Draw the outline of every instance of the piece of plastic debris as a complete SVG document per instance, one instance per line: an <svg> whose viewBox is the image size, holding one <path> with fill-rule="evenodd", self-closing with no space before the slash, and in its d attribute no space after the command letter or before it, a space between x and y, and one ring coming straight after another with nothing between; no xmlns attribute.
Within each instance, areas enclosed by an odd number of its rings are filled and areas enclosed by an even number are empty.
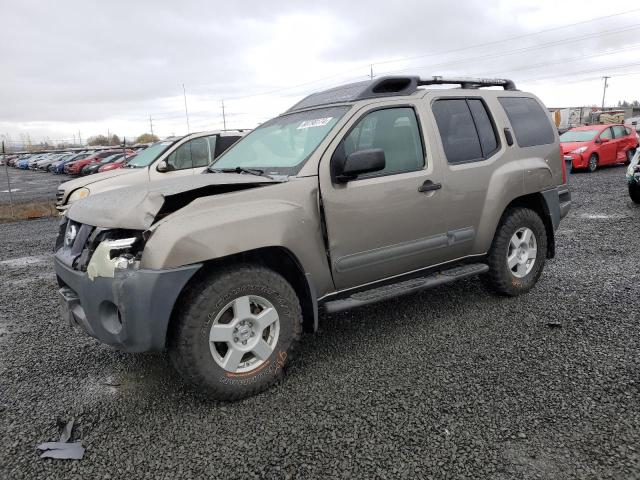
<svg viewBox="0 0 640 480"><path fill-rule="evenodd" d="M43 453L39 456L41 458L72 459L79 460L83 458L85 450L82 446L81 442L46 442L37 446L38 450L43 450Z"/></svg>
<svg viewBox="0 0 640 480"><path fill-rule="evenodd" d="M553 320L547 322L547 326L551 328L560 328L562 327L562 323L558 321Z"/></svg>
<svg viewBox="0 0 640 480"><path fill-rule="evenodd" d="M81 443L82 442L69 442L71 437L74 424L74 418L71 418L62 429L60 436L60 440L57 442L46 442L37 446L37 449L44 451L40 456L40 458L73 459L78 460L83 458L85 450Z"/></svg>
<svg viewBox="0 0 640 480"><path fill-rule="evenodd" d="M60 436L59 442L64 443L69 442L71 435L74 423L74 418L71 418L66 424L62 430Z"/></svg>

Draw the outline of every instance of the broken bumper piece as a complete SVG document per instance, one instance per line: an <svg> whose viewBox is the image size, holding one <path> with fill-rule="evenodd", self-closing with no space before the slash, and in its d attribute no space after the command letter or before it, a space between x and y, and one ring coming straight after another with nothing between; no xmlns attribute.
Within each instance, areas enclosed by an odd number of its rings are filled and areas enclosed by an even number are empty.
<svg viewBox="0 0 640 480"><path fill-rule="evenodd" d="M116 269L112 277L97 276L92 281L86 273L73 269L55 257L55 269L60 287L60 300L62 317L72 325L80 328L99 341L129 352L155 351L164 350L167 329L174 304L183 288L191 277L199 270L201 263L167 270L127 269Z"/></svg>

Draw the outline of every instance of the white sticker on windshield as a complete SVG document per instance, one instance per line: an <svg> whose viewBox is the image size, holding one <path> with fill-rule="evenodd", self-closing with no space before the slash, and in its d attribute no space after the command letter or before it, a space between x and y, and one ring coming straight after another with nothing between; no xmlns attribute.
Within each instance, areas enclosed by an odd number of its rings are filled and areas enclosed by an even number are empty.
<svg viewBox="0 0 640 480"><path fill-rule="evenodd" d="M316 127L319 127L327 125L333 118L334 117L325 117L316 119L310 120L308 120L301 122L297 129L304 129Z"/></svg>

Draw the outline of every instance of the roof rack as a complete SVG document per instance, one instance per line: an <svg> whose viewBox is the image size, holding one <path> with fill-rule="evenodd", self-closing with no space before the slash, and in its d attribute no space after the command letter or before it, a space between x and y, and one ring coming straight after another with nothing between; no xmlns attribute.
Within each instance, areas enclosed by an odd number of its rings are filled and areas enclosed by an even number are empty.
<svg viewBox="0 0 640 480"><path fill-rule="evenodd" d="M418 79L418 85L437 85L458 84L464 89L475 89L485 87L502 87L506 90L516 90L515 83L511 80L507 79L487 78L478 78L456 77L452 78L439 76L433 76L432 78Z"/></svg>
<svg viewBox="0 0 640 480"><path fill-rule="evenodd" d="M317 106L335 103L350 102L370 98L405 95L410 95L416 91L419 86L430 85L459 85L464 89L473 89L496 86L509 90L516 90L515 84L512 80L504 79L469 78L460 77L454 78L435 76L428 78L421 78L417 76L385 76L373 80L347 84L327 90L309 95L286 111L291 112Z"/></svg>

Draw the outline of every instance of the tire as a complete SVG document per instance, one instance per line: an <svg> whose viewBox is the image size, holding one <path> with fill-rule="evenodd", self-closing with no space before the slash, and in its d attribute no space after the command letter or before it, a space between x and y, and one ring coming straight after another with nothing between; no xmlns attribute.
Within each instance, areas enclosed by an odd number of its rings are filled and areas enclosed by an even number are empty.
<svg viewBox="0 0 640 480"><path fill-rule="evenodd" d="M516 296L527 292L532 289L538 280L543 270L546 258L547 246L547 238L545 225L539 215L532 209L516 207L507 209L503 215L495 234L487 260L489 271L485 276L485 280L490 288L497 293L506 296ZM527 230L533 234L535 245L535 259L531 263L526 262L515 264L515 271L509 267L509 257L518 260L526 258L529 260L534 248L528 248L528 256L520 255L521 251L516 246L520 241L525 242L524 238L517 237ZM531 247L530 241L527 247ZM511 240L515 240L515 245Z"/></svg>
<svg viewBox="0 0 640 480"><path fill-rule="evenodd" d="M592 173L596 171L598 167L598 157L595 153L590 155L589 160L587 168L588 172Z"/></svg>
<svg viewBox="0 0 640 480"><path fill-rule="evenodd" d="M633 202L637 204L640 204L640 185L637 183L629 183L629 195Z"/></svg>
<svg viewBox="0 0 640 480"><path fill-rule="evenodd" d="M185 380L205 390L214 398L227 401L236 400L257 394L269 388L283 377L283 369L291 360L302 332L302 316L300 303L293 288L282 276L264 267L253 265L238 265L222 269L193 283L181 298L169 332L168 348L170 358L175 368ZM258 313L268 318L263 323L274 321L268 327L260 326ZM224 341L210 342L210 335L215 338ZM260 357L250 349L253 344Z"/></svg>
<svg viewBox="0 0 640 480"><path fill-rule="evenodd" d="M635 148L630 148L630 149L626 151L626 159L625 164L629 164L631 161L635 153Z"/></svg>

